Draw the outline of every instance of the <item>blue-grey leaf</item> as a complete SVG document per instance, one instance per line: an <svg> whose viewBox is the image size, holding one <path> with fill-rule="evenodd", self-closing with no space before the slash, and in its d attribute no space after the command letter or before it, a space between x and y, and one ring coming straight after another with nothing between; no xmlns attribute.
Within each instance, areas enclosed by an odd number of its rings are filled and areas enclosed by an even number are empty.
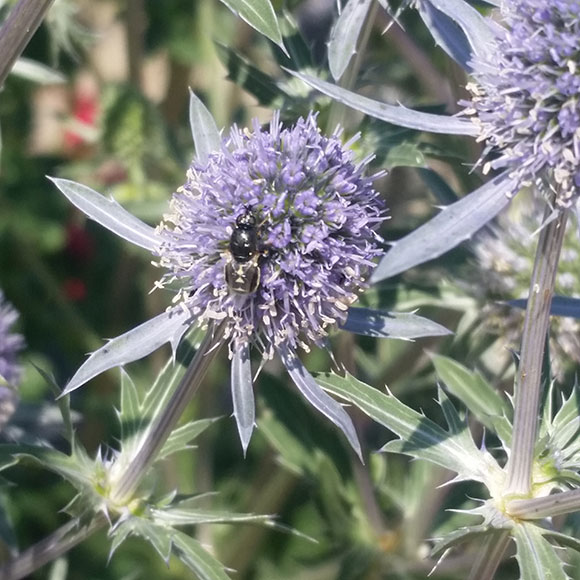
<svg viewBox="0 0 580 580"><path fill-rule="evenodd" d="M251 437L255 422L255 407L249 344L247 343L237 344L234 350L231 368L231 387L234 413L243 449L245 456Z"/></svg>
<svg viewBox="0 0 580 580"><path fill-rule="evenodd" d="M417 4L420 14L435 40L445 51L452 58L466 70L471 71L470 63L474 56L483 57L488 53L493 44L495 36L492 29L485 18L478 11L463 0L423 0Z"/></svg>
<svg viewBox="0 0 580 580"><path fill-rule="evenodd" d="M453 334L448 329L430 320L411 313L394 313L365 308L350 307L347 318L342 328L350 332L363 335L386 338L411 340L417 338L429 336L443 336Z"/></svg>
<svg viewBox="0 0 580 580"><path fill-rule="evenodd" d="M378 119L400 126L422 131L455 135L467 135L474 136L478 134L479 129L469 119L420 112L401 106L394 106L371 99L304 73L284 69L317 90L346 105Z"/></svg>
<svg viewBox="0 0 580 580"><path fill-rule="evenodd" d="M337 426L344 434L352 447L362 461L362 452L356 431L353 422L342 406L331 397L323 390L297 357L297 356L286 347L281 347L280 352L283 362L287 370L298 389L308 402Z"/></svg>
<svg viewBox="0 0 580 580"><path fill-rule="evenodd" d="M370 280L374 283L393 276L424 262L431 260L454 248L484 226L510 203L515 184L506 171L457 202L446 207L437 215L425 224L395 243L378 265Z"/></svg>
<svg viewBox="0 0 580 580"><path fill-rule="evenodd" d="M161 240L160 236L156 234L155 229L143 222L126 210L117 202L113 199L108 198L86 186L70 180L48 177L73 204L90 218L124 239L150 251L154 251L158 246Z"/></svg>
<svg viewBox="0 0 580 580"><path fill-rule="evenodd" d="M570 317L580 319L580 299L558 295L553 295L550 314L556 316ZM508 305L518 308L523 309L527 308L527 299L515 299L507 302Z"/></svg>
<svg viewBox="0 0 580 580"><path fill-rule="evenodd" d="M191 315L180 308L176 307L159 315L124 334L111 340L104 346L93 353L78 370L66 386L62 395L68 394L81 386L94 377L109 369L143 358L167 342L171 343L174 352L185 331L191 326L190 321Z"/></svg>
<svg viewBox="0 0 580 580"><path fill-rule="evenodd" d="M189 111L190 125L196 153L196 159L204 164L207 160L209 154L220 149L221 141L221 137L213 116L198 97L197 97L190 88L190 100Z"/></svg>
<svg viewBox="0 0 580 580"><path fill-rule="evenodd" d="M334 79L337 80L341 78L352 57L356 52L357 44L360 32L367 16L372 0L348 0L342 11L331 32L328 48L328 52L329 68Z"/></svg>

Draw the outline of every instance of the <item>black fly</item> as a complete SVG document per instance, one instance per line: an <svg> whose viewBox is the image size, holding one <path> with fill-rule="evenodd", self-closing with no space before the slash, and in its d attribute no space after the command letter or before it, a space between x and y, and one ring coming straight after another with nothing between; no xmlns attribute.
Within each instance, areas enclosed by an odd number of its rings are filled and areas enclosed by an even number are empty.
<svg viewBox="0 0 580 580"><path fill-rule="evenodd" d="M236 218L235 226L229 242L229 254L224 268L225 280L231 291L238 294L250 294L256 291L260 282L260 275L259 260L261 256L258 245L258 236L256 219L250 208L246 207L244 212Z"/></svg>

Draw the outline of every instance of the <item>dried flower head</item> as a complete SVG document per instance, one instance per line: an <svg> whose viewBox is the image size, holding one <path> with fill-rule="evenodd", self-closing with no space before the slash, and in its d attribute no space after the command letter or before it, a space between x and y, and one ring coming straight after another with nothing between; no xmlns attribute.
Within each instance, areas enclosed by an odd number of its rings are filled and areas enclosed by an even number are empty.
<svg viewBox="0 0 580 580"><path fill-rule="evenodd" d="M520 187L547 177L557 191L557 204L568 208L577 197L580 184L580 4L579 0L513 0L502 4L502 14L505 27L497 27L497 41L488 58L473 63L476 82L468 85L473 97L466 111L480 127L480 139L486 143L483 157L488 159L485 168L508 168L518 179Z"/></svg>
<svg viewBox="0 0 580 580"><path fill-rule="evenodd" d="M373 178L362 175L369 159L355 165L352 152L343 146L337 133L330 137L322 136L316 124L316 115L312 114L289 128L283 129L276 114L267 130L262 130L256 120L252 132L233 129L221 149L211 154L206 163L193 162L188 172L186 184L173 196L170 213L158 228L165 241L161 244L159 265L167 269L162 284L180 281L177 298L199 322L227 319L226 334L233 351L235 344L253 342L260 346L268 358L282 345L293 351L299 346L307 349L310 343L321 344L331 326L345 321L348 308L366 286L366 278L380 252L375 230L385 217L383 205L372 185Z"/></svg>
<svg viewBox="0 0 580 580"><path fill-rule="evenodd" d="M510 347L517 348L520 342L524 316L523 311L501 304L509 300L528 297L529 290L529 279L533 270L535 245L533 241L542 223L545 203L541 197L535 196L532 205L516 198L510 207L510 211L501 215L492 233L486 232L478 236L473 245L478 264L469 275L471 291L482 301L481 317L485 329L501 336ZM570 362L580 363L580 321L570 317L553 317L550 326L550 347L554 369L558 374L570 367ZM580 245L576 227L568 227L566 232L560 257L555 289L556 294L580 299Z"/></svg>

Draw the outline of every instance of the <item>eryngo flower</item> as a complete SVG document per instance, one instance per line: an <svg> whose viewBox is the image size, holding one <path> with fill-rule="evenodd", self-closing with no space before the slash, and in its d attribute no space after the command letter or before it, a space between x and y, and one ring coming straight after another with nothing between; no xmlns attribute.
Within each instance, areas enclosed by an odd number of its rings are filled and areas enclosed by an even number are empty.
<svg viewBox="0 0 580 580"><path fill-rule="evenodd" d="M525 185L546 176L557 191L557 204L568 208L577 197L580 184L580 3L576 0L512 0L501 5L503 25L496 28L496 43L486 58L475 59L473 63L476 82L468 85L472 95L469 112L480 128L479 139L485 142L484 156L489 156L486 167L508 169L518 180L518 185Z"/></svg>
<svg viewBox="0 0 580 580"><path fill-rule="evenodd" d="M297 357L297 349L323 344L331 328L338 326L361 334L409 339L421 336L449 334L445 328L412 314L394 314L349 307L366 285L367 277L381 251L376 229L386 217L384 208L370 178L364 174L370 158L356 164L352 151L340 141L340 130L329 137L321 135L313 113L290 128L283 128L276 113L267 131L254 122L252 131L235 128L222 142L205 107L202 111L202 146L213 139L216 147L194 161L188 171L186 183L174 194L169 212L155 231L91 189L65 180L54 180L63 193L84 212L124 238L150 250L157 258L156 263L167 270L156 286L176 287L173 307L94 352L66 386L67 394L104 370L142 358L168 340L174 349L186 330L193 325L220 327L220 341L228 343L232 363L231 382L234 412L244 450L249 442L255 421L250 350L255 345L265 359L279 353L293 381L305 398L344 432L354 449L360 454L360 447L352 422L342 406L324 392ZM192 94L192 107L203 107Z"/></svg>
<svg viewBox="0 0 580 580"><path fill-rule="evenodd" d="M18 401L18 397L15 390L21 377L22 370L17 357L24 346L24 340L21 335L11 331L18 318L17 312L4 298L2 291L0 291L0 430L14 413Z"/></svg>
<svg viewBox="0 0 580 580"><path fill-rule="evenodd" d="M355 165L352 152L342 145L338 132L330 137L322 136L316 124L316 116L311 114L307 119L300 119L294 127L283 129L276 114L268 131L263 131L255 120L253 133L234 128L220 150L211 154L205 163L194 161L189 169L186 182L173 197L170 212L158 228L165 240L159 249L161 266L168 270L161 283L180 281L177 297L199 322L226 319L226 336L233 354L242 344L256 343L268 358L279 348L289 352L313 344L321 345L330 328L345 321L348 308L366 286L366 277L380 251L375 228L386 218L383 205L372 184L374 177L364 177L367 160ZM236 289L236 268L241 273ZM235 241L241 236L241 248Z"/></svg>

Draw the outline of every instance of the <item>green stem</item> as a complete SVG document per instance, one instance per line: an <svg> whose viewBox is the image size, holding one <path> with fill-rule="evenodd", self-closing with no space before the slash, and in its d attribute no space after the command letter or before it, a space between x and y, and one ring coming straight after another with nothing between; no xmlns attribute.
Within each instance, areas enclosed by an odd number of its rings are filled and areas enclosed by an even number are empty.
<svg viewBox="0 0 580 580"><path fill-rule="evenodd" d="M483 545L478 548L478 553L470 572L469 580L494 580L495 573L511 540L511 537L508 530L498 530L493 533L485 537L482 543Z"/></svg>
<svg viewBox="0 0 580 580"><path fill-rule="evenodd" d="M174 428L189 403L197 391L211 363L216 357L220 350L220 345L224 330L224 324L209 328L204 339L162 414L158 418L156 422L152 425L130 465L118 482L111 496L111 500L122 505L130 500L132 495L155 458Z"/></svg>
<svg viewBox="0 0 580 580"><path fill-rule="evenodd" d="M542 364L549 322L550 311L558 263L564 235L568 211L562 210L560 214L541 230L529 292L523 331L520 361L516 377L515 392L515 407L514 428L509 460L507 466L508 475L507 486L507 494L525 495L530 493L532 481L531 477L539 416L539 405L542 388ZM546 217L552 212L547 208Z"/></svg>
<svg viewBox="0 0 580 580"><path fill-rule="evenodd" d="M54 0L20 0L16 6L9 13L0 30L0 88L2 87L17 58L21 55L30 40L40 25L44 17Z"/></svg>
<svg viewBox="0 0 580 580"><path fill-rule="evenodd" d="M515 500L509 501L506 505L506 511L513 517L523 519L542 519L559 515L575 512L580 510L580 489L576 489L539 498L522 500Z"/></svg>
<svg viewBox="0 0 580 580"><path fill-rule="evenodd" d="M50 535L21 553L18 557L0 568L0 580L19 580L28 576L42 566L61 556L103 527L107 521L103 514L97 514L93 520L86 526L81 526L80 520L76 518L62 526Z"/></svg>

